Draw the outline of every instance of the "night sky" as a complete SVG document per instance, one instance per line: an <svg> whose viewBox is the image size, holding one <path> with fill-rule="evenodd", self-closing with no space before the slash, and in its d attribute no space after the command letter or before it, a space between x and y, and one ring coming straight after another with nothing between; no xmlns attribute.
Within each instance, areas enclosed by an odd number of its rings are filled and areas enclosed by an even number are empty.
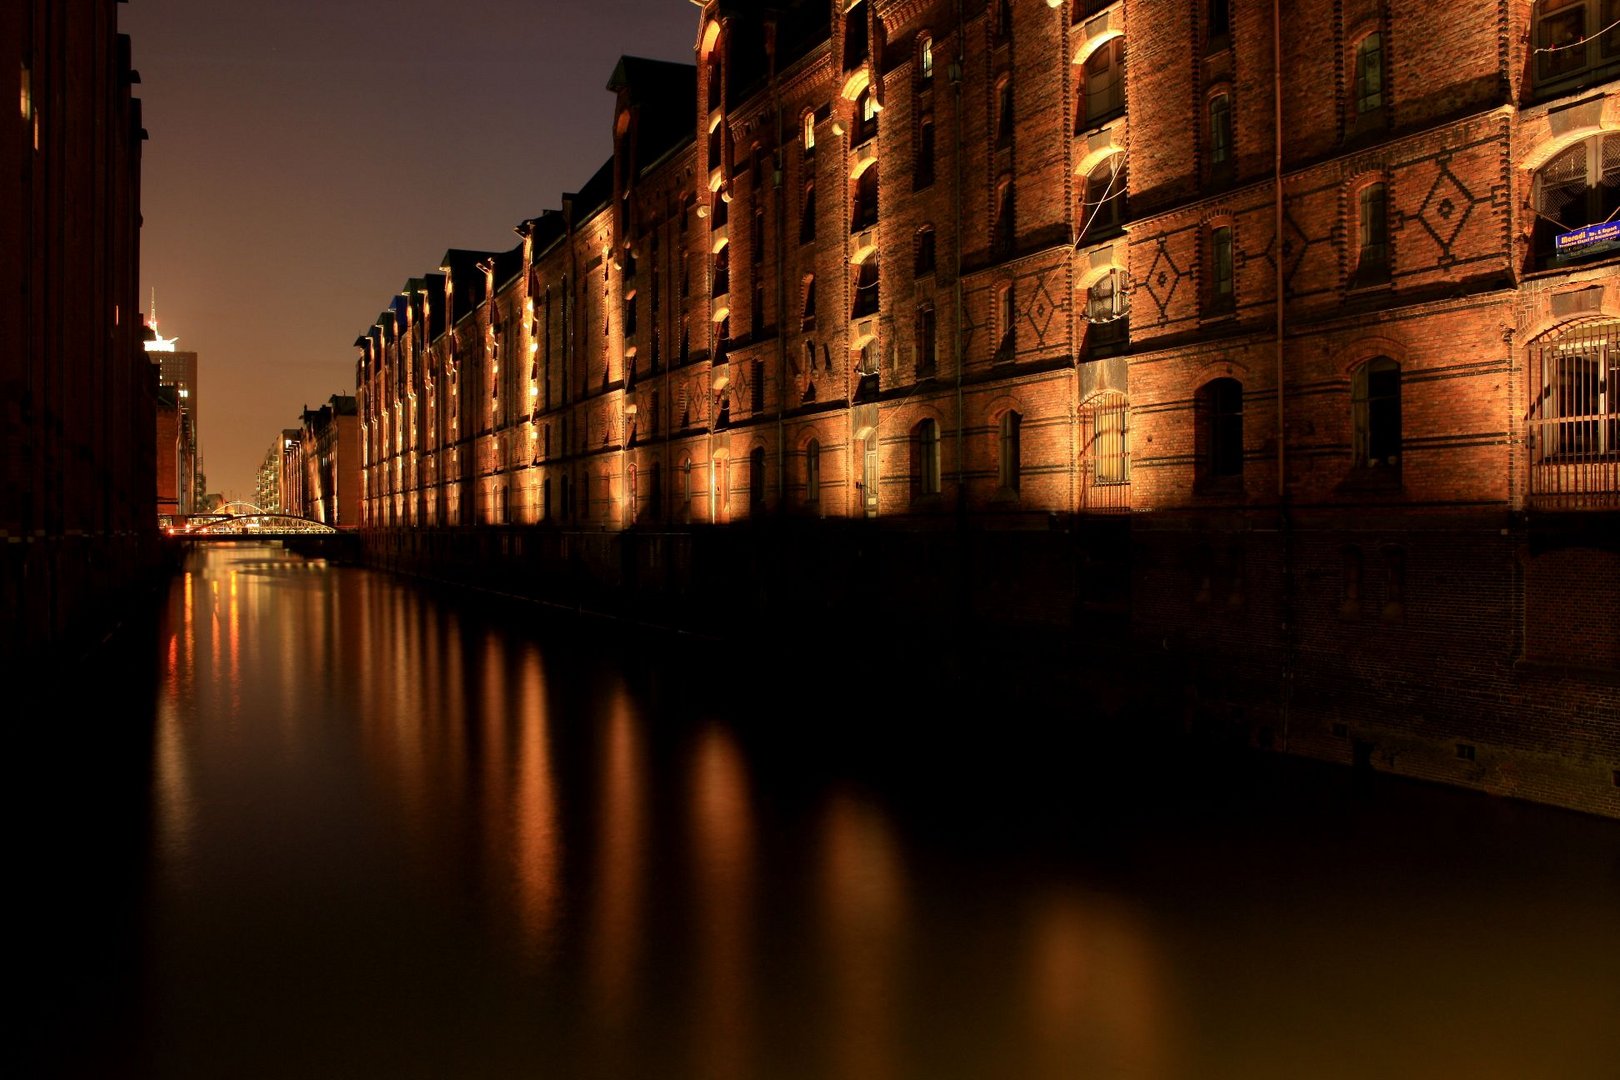
<svg viewBox="0 0 1620 1080"><path fill-rule="evenodd" d="M256 467L282 428L296 426L299 409L354 390L352 342L406 279L434 270L449 247L505 249L518 242L511 226L559 203L560 192L578 189L610 153L613 96L604 89L620 54L691 62L699 10L684 0L391 0L286 0L267 6L204 0L135 0L120 9L121 30L131 35L147 132L143 163L141 301L145 309L156 286L159 331L200 354L201 439L210 491L251 499Z"/></svg>

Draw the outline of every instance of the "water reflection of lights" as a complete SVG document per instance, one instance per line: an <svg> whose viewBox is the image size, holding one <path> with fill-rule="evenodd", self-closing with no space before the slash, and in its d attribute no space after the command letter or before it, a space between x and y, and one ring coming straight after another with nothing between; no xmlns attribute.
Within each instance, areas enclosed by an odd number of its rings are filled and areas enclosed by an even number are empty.
<svg viewBox="0 0 1620 1080"><path fill-rule="evenodd" d="M691 787L694 857L699 906L700 1017L695 1027L696 1075L719 1078L751 1076L748 1064L752 1047L749 1026L749 941L751 933L753 835L745 766L732 735L713 724L702 732L693 757Z"/></svg>

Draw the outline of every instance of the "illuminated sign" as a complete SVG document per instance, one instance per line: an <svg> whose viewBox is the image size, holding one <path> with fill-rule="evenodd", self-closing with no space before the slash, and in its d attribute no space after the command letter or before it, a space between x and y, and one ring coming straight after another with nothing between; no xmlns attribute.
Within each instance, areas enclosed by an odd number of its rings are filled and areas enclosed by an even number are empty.
<svg viewBox="0 0 1620 1080"><path fill-rule="evenodd" d="M1584 251L1598 246L1607 247L1620 244L1620 219L1591 225L1560 234L1555 239L1555 247L1558 254L1565 254L1579 250Z"/></svg>

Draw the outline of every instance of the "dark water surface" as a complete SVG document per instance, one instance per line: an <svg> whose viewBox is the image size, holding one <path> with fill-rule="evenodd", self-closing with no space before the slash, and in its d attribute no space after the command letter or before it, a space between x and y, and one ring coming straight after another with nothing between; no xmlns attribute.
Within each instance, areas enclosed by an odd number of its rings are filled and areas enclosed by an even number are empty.
<svg viewBox="0 0 1620 1080"><path fill-rule="evenodd" d="M1069 1078L1620 1077L1620 825L1558 811L1270 757L1134 759L1089 736L1084 705L1010 706L996 694L919 698L931 672L885 669L882 637L853 625L847 638L765 662L719 645L583 631L524 609L490 611L364 570L307 562L271 546L209 547L175 586L154 651L68 680L29 708L42 735L13 758L14 829L30 838L24 919L27 1075L227 1077Z"/></svg>

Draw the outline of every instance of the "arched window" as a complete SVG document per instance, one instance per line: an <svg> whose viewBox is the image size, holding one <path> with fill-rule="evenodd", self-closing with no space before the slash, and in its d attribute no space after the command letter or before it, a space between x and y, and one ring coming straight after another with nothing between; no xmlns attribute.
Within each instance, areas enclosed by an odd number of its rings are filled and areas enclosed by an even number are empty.
<svg viewBox="0 0 1620 1080"><path fill-rule="evenodd" d="M1358 117L1378 112L1384 104L1384 66L1381 33L1373 32L1364 37L1357 46L1355 58L1354 105Z"/></svg>
<svg viewBox="0 0 1620 1080"><path fill-rule="evenodd" d="M808 111L803 116L801 122L801 143L803 152L806 157L814 153L815 147L815 122L813 113Z"/></svg>
<svg viewBox="0 0 1620 1080"><path fill-rule="evenodd" d="M998 477L1000 489L1015 493L1021 491L1021 435L1022 415L1016 411L1008 410L1001 418L999 426Z"/></svg>
<svg viewBox="0 0 1620 1080"><path fill-rule="evenodd" d="M1082 87L1082 122L1077 124L1077 131L1098 126L1125 110L1125 45L1123 36L1116 36L1096 48L1086 59L1083 66Z"/></svg>
<svg viewBox="0 0 1620 1080"><path fill-rule="evenodd" d="M878 134L878 114L876 102L869 87L862 90L856 100L854 114L854 125L850 146L860 146Z"/></svg>
<svg viewBox="0 0 1620 1080"><path fill-rule="evenodd" d="M1602 252L1603 246L1565 242L1561 251L1558 238L1562 234L1612 219L1620 208L1620 134L1594 136L1568 147L1550 160L1534 175L1532 199L1536 214L1534 236L1536 255L1543 260L1559 259L1567 261Z"/></svg>
<svg viewBox="0 0 1620 1080"><path fill-rule="evenodd" d="M915 159L913 165L913 188L919 190L933 184L935 177L935 132L933 116L925 113L918 121Z"/></svg>
<svg viewBox="0 0 1620 1080"><path fill-rule="evenodd" d="M1126 219L1127 172L1125 154L1119 153L1109 156L1092 168L1086 179L1084 191L1084 203L1081 221L1081 235L1092 242L1106 237L1119 229Z"/></svg>
<svg viewBox="0 0 1620 1080"><path fill-rule="evenodd" d="M918 50L918 81L925 86L932 82L933 76L933 54L931 37L925 34L919 37Z"/></svg>
<svg viewBox="0 0 1620 1080"><path fill-rule="evenodd" d="M931 224L925 224L917 230L914 245L914 275L919 276L935 272L936 267L936 241L935 230Z"/></svg>
<svg viewBox="0 0 1620 1080"><path fill-rule="evenodd" d="M878 178L879 166L874 162L864 170L856 181L851 216L851 232L858 232L876 224L878 219Z"/></svg>
<svg viewBox="0 0 1620 1080"><path fill-rule="evenodd" d="M1358 286L1379 283L1388 280L1390 275L1386 194L1385 184L1375 183L1362 188L1357 199L1359 246L1357 264L1351 284Z"/></svg>
<svg viewBox="0 0 1620 1080"><path fill-rule="evenodd" d="M726 244L713 254L712 279L711 297L725 297L729 292L729 255L730 245Z"/></svg>
<svg viewBox="0 0 1620 1080"><path fill-rule="evenodd" d="M1197 394L1195 423L1201 484L1206 487L1222 487L1233 483L1240 484L1243 466L1243 388L1237 380L1223 377L1213 380L1202 387Z"/></svg>
<svg viewBox="0 0 1620 1080"><path fill-rule="evenodd" d="M816 233L816 213L815 184L813 180L809 180L805 184L802 191L799 234L801 244L809 243L815 239Z"/></svg>
<svg viewBox="0 0 1620 1080"><path fill-rule="evenodd" d="M879 270L877 257L875 253L868 256L855 271L855 280L854 297L851 314L852 318L858 318L877 313L879 303Z"/></svg>
<svg viewBox="0 0 1620 1080"><path fill-rule="evenodd" d="M819 505L821 468L821 447L819 440L812 438L805 446L804 500L807 505L814 506Z"/></svg>
<svg viewBox="0 0 1620 1080"><path fill-rule="evenodd" d="M912 428L910 442L910 496L913 502L923 497L940 494L940 449L939 426L933 418L924 418Z"/></svg>
<svg viewBox="0 0 1620 1080"><path fill-rule="evenodd" d="M1401 414L1401 370L1399 364L1387 357L1376 357L1356 370L1353 383L1354 468L1376 470L1392 479L1399 476L1402 437Z"/></svg>

